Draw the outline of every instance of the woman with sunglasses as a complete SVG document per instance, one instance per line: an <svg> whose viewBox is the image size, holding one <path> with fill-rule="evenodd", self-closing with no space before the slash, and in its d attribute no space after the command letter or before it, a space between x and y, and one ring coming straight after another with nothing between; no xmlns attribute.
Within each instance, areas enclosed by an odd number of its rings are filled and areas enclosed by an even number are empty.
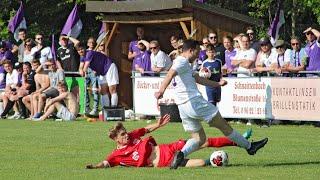
<svg viewBox="0 0 320 180"><path fill-rule="evenodd" d="M31 52L31 50L33 47L33 40L30 38L26 39L26 40L24 44L25 48L24 46L23 62L28 62L32 63L31 62L34 58Z"/></svg>

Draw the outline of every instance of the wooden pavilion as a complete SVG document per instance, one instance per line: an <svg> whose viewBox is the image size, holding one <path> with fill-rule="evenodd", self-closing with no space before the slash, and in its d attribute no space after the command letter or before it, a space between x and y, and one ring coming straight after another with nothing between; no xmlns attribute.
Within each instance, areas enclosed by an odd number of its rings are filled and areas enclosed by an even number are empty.
<svg viewBox="0 0 320 180"><path fill-rule="evenodd" d="M168 53L172 50L169 40L170 36L177 35L183 38L189 37L191 32L196 32L192 38L199 40L208 35L209 32L213 31L217 32L220 39L225 35L234 35L245 31L246 26L262 26L262 21L253 18L236 12L225 9L196 2L195 0L135 0L131 1L86 1L86 11L103 13L103 17L102 21L106 24L107 31L109 31L108 35L105 39L105 43L108 55L114 59L119 71L120 81L120 85L118 89L119 95L119 104L128 108L132 108L132 91L131 70L131 62L127 58L129 43L136 38L136 27L143 24L145 31L145 36L149 40L159 40L162 50Z"/></svg>

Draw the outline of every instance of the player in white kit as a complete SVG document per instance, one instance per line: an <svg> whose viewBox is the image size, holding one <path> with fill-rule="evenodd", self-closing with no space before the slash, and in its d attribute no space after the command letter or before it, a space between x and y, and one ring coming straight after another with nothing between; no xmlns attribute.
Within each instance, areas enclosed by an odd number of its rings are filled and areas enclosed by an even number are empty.
<svg viewBox="0 0 320 180"><path fill-rule="evenodd" d="M204 99L198 89L196 83L203 84L201 85L216 87L225 85L226 81L222 80L219 82L211 81L207 79L199 77L197 73L193 72L191 63L194 61L197 56L197 43L193 40L185 40L182 49L182 54L175 59L172 66L164 80L158 92L155 93L155 98L160 99L173 78L174 80L173 86L176 97L176 104L178 105L179 111L183 126L186 131L191 133L191 137L180 152L176 153L174 160L171 165L171 169L176 169L186 156L199 149L206 140L206 135L200 121L202 120L208 123L210 127L216 127L228 138L238 144L238 146L247 150L248 154L253 155L268 142L268 137L259 141L250 143L247 139L243 138L243 136L233 129L221 115L216 107Z"/></svg>

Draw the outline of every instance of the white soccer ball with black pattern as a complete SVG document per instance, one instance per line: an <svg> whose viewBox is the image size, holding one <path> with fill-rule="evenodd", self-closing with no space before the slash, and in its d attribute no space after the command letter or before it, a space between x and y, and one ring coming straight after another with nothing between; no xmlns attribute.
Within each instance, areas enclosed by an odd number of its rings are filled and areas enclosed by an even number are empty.
<svg viewBox="0 0 320 180"><path fill-rule="evenodd" d="M205 78L210 78L211 76L211 70L209 68L205 67L204 67L200 69L199 72L199 76Z"/></svg>
<svg viewBox="0 0 320 180"><path fill-rule="evenodd" d="M225 152L221 150L219 151L215 151L211 154L210 158L210 162L213 167L218 167L227 166L229 161L228 156L229 155Z"/></svg>

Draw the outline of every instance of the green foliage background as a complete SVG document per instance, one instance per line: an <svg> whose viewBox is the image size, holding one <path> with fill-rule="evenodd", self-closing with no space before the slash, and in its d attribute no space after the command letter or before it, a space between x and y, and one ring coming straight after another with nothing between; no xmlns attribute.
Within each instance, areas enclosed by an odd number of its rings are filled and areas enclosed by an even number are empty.
<svg viewBox="0 0 320 180"><path fill-rule="evenodd" d="M58 35L75 3L80 4L80 15L84 25L84 27L80 36L80 40L86 39L90 36L96 36L99 30L100 24L99 19L101 16L97 13L91 13L85 12L85 4L86 0L52 0L48 1L42 0L23 0L25 7L25 13L28 29L28 36L33 37L35 33L42 32L47 35L54 34ZM303 30L310 26L319 27L320 21L320 0L283 0L286 23L281 32L280 36L285 39L289 39L291 35L295 34L300 35ZM228 9L263 20L264 25L260 27L255 27L259 37L266 35L267 30L274 16L276 9L277 0L207 0L206 4L220 7ZM18 0L0 0L0 37L3 39L12 38L12 36L7 29L8 22L18 8L20 1ZM294 29L292 29L292 19L291 15L295 21L296 25Z"/></svg>

